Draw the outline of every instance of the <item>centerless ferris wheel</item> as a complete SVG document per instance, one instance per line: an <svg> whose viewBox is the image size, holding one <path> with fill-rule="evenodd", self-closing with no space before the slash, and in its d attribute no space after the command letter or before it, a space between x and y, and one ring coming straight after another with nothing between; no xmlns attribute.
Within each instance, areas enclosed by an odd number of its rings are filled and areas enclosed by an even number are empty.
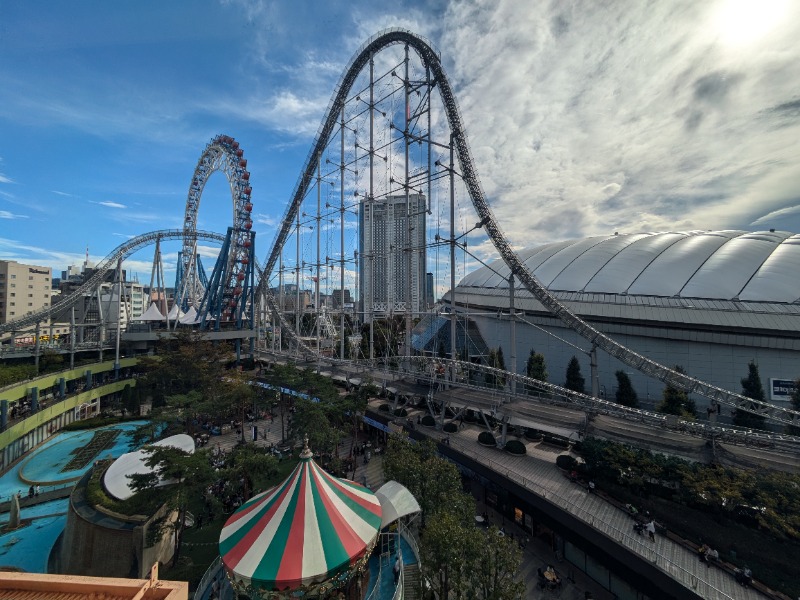
<svg viewBox="0 0 800 600"><path fill-rule="evenodd" d="M243 319L249 319L252 324L254 276L254 233L252 229L252 191L246 157L238 141L228 135L217 135L206 147L199 159L190 184L185 211L183 244L179 258L175 302L170 317L181 324L198 324L203 328L211 326L217 330L224 323L235 323L240 327ZM197 216L203 191L210 176L217 171L224 173L228 181L231 193L233 218L212 274L207 280L202 275L198 259Z"/></svg>

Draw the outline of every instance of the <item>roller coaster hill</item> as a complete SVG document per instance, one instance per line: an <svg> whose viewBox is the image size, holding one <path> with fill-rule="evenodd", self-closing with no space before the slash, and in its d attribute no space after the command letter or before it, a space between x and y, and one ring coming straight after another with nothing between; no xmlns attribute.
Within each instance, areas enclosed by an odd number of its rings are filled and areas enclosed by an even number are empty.
<svg viewBox="0 0 800 600"><path fill-rule="evenodd" d="M444 390L476 388L476 381L504 382L479 408L506 425L526 421L525 411L543 398L589 415L607 414L710 439L756 444L797 454L800 438L782 433L787 426L800 426L800 411L741 395L666 366L624 345L582 318L540 282L509 241L488 202L477 171L456 97L437 51L424 38L404 29L389 29L373 36L356 52L337 85L261 269L257 266L252 218L252 187L244 153L238 142L225 134L214 137L201 154L189 185L183 230L152 231L121 244L100 263L95 274L57 306L0 326L0 336L37 326L95 292L101 279L116 269L118 283L124 259L144 246L156 245L150 290L165 290L159 244L170 239L182 242L172 306L156 298L124 333L119 322L71 323L71 327L99 328L98 340L119 350L120 340L141 351L163 331L194 327L214 339L232 339L239 353L249 352L267 360L295 360L314 366L362 372L374 379L424 383L432 396ZM456 281L467 275L467 265L485 262L470 249L483 240L490 242L502 263L513 307L514 288L526 292L546 311L586 341L595 357L601 352L650 378L707 399L712 404L760 416L774 431L758 431L687 420L621 406L599 397L599 393L583 394L521 375L517 365L514 327L516 311L509 313L512 339L509 368L489 364L481 349L470 346L468 306L458 295ZM197 214L206 181L216 170L225 174L231 191L232 223L225 235L197 230ZM433 317L444 323L442 344L432 352L418 344L413 326ZM223 246L210 276L206 276L196 252L200 241L215 241ZM356 305L348 310L344 298L348 290L356 290ZM436 290L442 292L437 304L428 300Z"/></svg>

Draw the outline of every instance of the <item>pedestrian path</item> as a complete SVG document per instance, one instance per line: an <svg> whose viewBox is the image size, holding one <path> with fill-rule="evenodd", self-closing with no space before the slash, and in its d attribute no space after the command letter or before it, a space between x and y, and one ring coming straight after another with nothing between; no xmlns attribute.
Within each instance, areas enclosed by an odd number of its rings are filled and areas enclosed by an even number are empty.
<svg viewBox="0 0 800 600"><path fill-rule="evenodd" d="M478 434L482 429L474 425L465 425L461 430L448 435L451 449L463 454L506 476L533 493L549 501L582 520L667 573L690 590L704 598L747 600L762 600L768 596L751 587L741 587L728 571L715 567L709 568L699 561L696 553L667 537L657 536L655 542L633 533L631 517L625 512L595 494L590 494L582 487L570 481L555 464L555 457L565 450L521 438L527 449L526 456L514 456L497 449L484 447L477 443ZM417 427L417 431L439 442L447 435L432 428Z"/></svg>

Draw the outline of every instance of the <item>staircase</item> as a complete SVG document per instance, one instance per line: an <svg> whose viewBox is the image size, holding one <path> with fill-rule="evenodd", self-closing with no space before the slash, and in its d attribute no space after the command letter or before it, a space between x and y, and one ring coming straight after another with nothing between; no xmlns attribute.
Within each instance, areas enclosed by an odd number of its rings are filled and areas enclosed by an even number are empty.
<svg viewBox="0 0 800 600"><path fill-rule="evenodd" d="M415 563L416 564L406 565L403 570L404 583L403 590L403 600L417 600L420 596L420 580L419 565Z"/></svg>

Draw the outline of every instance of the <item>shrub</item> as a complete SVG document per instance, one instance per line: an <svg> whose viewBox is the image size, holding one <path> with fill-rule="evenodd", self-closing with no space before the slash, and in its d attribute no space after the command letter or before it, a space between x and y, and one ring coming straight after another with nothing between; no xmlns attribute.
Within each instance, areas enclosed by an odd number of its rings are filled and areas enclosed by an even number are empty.
<svg viewBox="0 0 800 600"><path fill-rule="evenodd" d="M464 416L464 421L471 423L473 423L477 421L477 416L476 414L473 410L469 409L465 411Z"/></svg>
<svg viewBox="0 0 800 600"><path fill-rule="evenodd" d="M408 411L404 408L398 408L396 409L395 409L393 414L396 416L400 417L404 417L408 416Z"/></svg>
<svg viewBox="0 0 800 600"><path fill-rule="evenodd" d="M435 419L430 415L426 415L422 417L421 424L426 427L434 427L435 425Z"/></svg>
<svg viewBox="0 0 800 600"><path fill-rule="evenodd" d="M390 410L390 405L387 403L382 403L378 408L379 411L382 412L389 412Z"/></svg>
<svg viewBox="0 0 800 600"><path fill-rule="evenodd" d="M563 454L556 457L556 465L562 470L570 472L576 469L578 464L577 460L572 456L567 454Z"/></svg>
<svg viewBox="0 0 800 600"><path fill-rule="evenodd" d="M489 432L485 431L479 434L478 439L478 443L485 446L492 446L492 447L496 446L496 440L493 434Z"/></svg>
<svg viewBox="0 0 800 600"><path fill-rule="evenodd" d="M525 431L525 437L532 441L541 441L542 437L541 431L531 428L530 428Z"/></svg>
<svg viewBox="0 0 800 600"><path fill-rule="evenodd" d="M526 448L525 444L518 440L509 440L504 447L505 451L511 454L518 455L526 455Z"/></svg>
<svg viewBox="0 0 800 600"><path fill-rule="evenodd" d="M457 432L458 428L457 424L452 422L448 423L446 423L443 427L443 431L447 433L453 433Z"/></svg>

